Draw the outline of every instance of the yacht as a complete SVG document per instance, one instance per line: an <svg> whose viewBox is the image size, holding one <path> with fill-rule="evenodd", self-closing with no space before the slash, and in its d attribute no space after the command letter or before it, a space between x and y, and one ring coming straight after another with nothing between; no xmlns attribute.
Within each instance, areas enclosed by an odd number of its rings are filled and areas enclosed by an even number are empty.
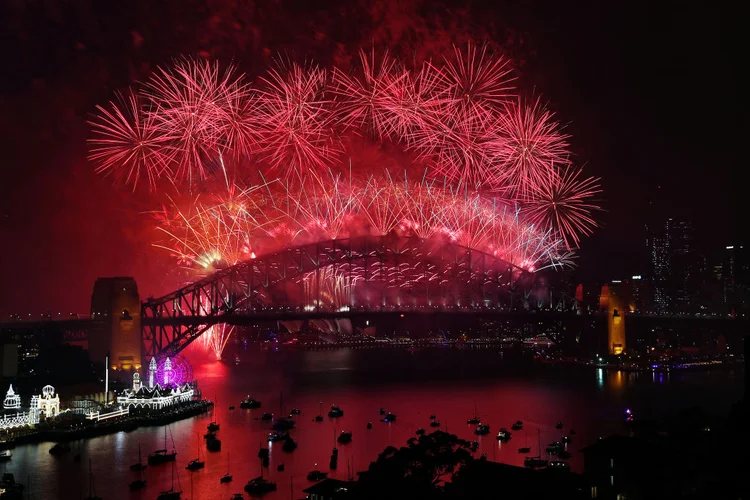
<svg viewBox="0 0 750 500"><path fill-rule="evenodd" d="M149 455L147 460L149 465L157 465L165 463L176 460L176 453L173 449L172 453L167 453L167 449L156 450L156 451Z"/></svg>
<svg viewBox="0 0 750 500"><path fill-rule="evenodd" d="M240 407L244 409L251 409L260 408L261 406L261 402L249 396L247 396L247 398L240 403Z"/></svg>
<svg viewBox="0 0 750 500"><path fill-rule="evenodd" d="M523 422L519 420L512 425L511 429L515 431L520 430L523 428Z"/></svg>
<svg viewBox="0 0 750 500"><path fill-rule="evenodd" d="M485 435L489 433L490 431L490 427L489 425L481 424L481 423L475 428L474 433L477 435Z"/></svg>
<svg viewBox="0 0 750 500"><path fill-rule="evenodd" d="M368 422L366 426L367 429L372 429L372 422Z"/></svg>
<svg viewBox="0 0 750 500"><path fill-rule="evenodd" d="M5 462L10 461L12 457L12 453L9 451L5 451L1 453L0 454L0 462Z"/></svg>
<svg viewBox="0 0 750 500"><path fill-rule="evenodd" d="M511 437L511 432L510 432L505 428L501 428L498 432L496 436L496 439L500 441L506 441L510 439Z"/></svg>
<svg viewBox="0 0 750 500"><path fill-rule="evenodd" d="M282 446L282 450L286 452L293 452L298 446L296 442L290 436L289 438L285 440L283 445Z"/></svg>
<svg viewBox="0 0 750 500"><path fill-rule="evenodd" d="M263 421L269 421L273 420L273 414L271 413L263 413L260 419Z"/></svg>
<svg viewBox="0 0 750 500"><path fill-rule="evenodd" d="M272 491L276 491L277 487L276 483L265 479L261 476L260 476L251 480L246 484L244 488L246 492L252 495L255 494L262 494L267 493Z"/></svg>
<svg viewBox="0 0 750 500"><path fill-rule="evenodd" d="M291 414L293 415L297 415L301 414L301 410L300 409L295 407L291 409Z"/></svg>
<svg viewBox="0 0 750 500"><path fill-rule="evenodd" d="M213 452L217 452L221 450L221 440L218 439L214 437L214 438L206 440L206 444L207 450Z"/></svg>
<svg viewBox="0 0 750 500"><path fill-rule="evenodd" d="M569 470L570 469L570 465L566 462L560 461L552 461L548 463L550 468Z"/></svg>
<svg viewBox="0 0 750 500"><path fill-rule="evenodd" d="M288 439L289 435L286 433L273 432L268 434L268 441L273 443L276 442Z"/></svg>
<svg viewBox="0 0 750 500"><path fill-rule="evenodd" d="M382 419L382 421L387 423L394 422L396 419L396 415L389 412L388 412L386 416Z"/></svg>
<svg viewBox="0 0 750 500"><path fill-rule="evenodd" d="M328 416L332 418L337 418L343 416L344 412L340 408L339 406L335 404L331 406L331 408L328 413Z"/></svg>
<svg viewBox="0 0 750 500"><path fill-rule="evenodd" d="M129 483L129 489L132 491L136 491L142 489L146 486L146 480L141 479L137 479Z"/></svg>
<svg viewBox="0 0 750 500"><path fill-rule="evenodd" d="M195 471L196 470L201 469L205 467L205 462L200 460L198 458L191 460L186 467L187 470Z"/></svg>
<svg viewBox="0 0 750 500"><path fill-rule="evenodd" d="M530 453L531 449L530 447L521 447L519 448L518 449L518 453L521 454Z"/></svg>
<svg viewBox="0 0 750 500"><path fill-rule="evenodd" d="M229 405L229 410L234 410L235 408L235 406L233 405Z"/></svg>
<svg viewBox="0 0 750 500"><path fill-rule="evenodd" d="M220 425L216 422L212 422L207 425L207 430L210 432L215 432L219 430L220 429Z"/></svg>
<svg viewBox="0 0 750 500"><path fill-rule="evenodd" d="M429 418L431 419L429 420L434 420L436 419L436 415L435 414L431 414Z"/></svg>
<svg viewBox="0 0 750 500"><path fill-rule="evenodd" d="M440 427L440 422L436 420L434 420L429 423L430 427Z"/></svg>
<svg viewBox="0 0 750 500"><path fill-rule="evenodd" d="M308 473L307 476L308 481L320 481L327 478L328 474L324 472L322 472L318 470L313 470Z"/></svg>
<svg viewBox="0 0 750 500"><path fill-rule="evenodd" d="M558 421L555 426L555 428L559 430L563 428L563 423L560 421Z"/></svg>
<svg viewBox="0 0 750 500"><path fill-rule="evenodd" d="M62 455L62 454L70 452L70 446L66 444L58 443L57 442L49 451L49 453L53 455Z"/></svg>
<svg viewBox="0 0 750 500"><path fill-rule="evenodd" d="M232 481L233 480L233 476L229 473L226 473L225 475L220 478L220 483L228 483Z"/></svg>
<svg viewBox="0 0 750 500"><path fill-rule="evenodd" d="M337 441L342 444L346 444L351 442L352 440L352 434L353 433L349 432L342 431L340 435L338 436Z"/></svg>
<svg viewBox="0 0 750 500"><path fill-rule="evenodd" d="M530 468L536 468L545 467L548 465L548 461L543 459L540 457L526 457L524 461L524 466Z"/></svg>
<svg viewBox="0 0 750 500"><path fill-rule="evenodd" d="M475 402L475 409L473 418L467 419L467 424L473 425L480 424L481 420L478 414L476 404Z"/></svg>
<svg viewBox="0 0 750 500"><path fill-rule="evenodd" d="M426 430L422 428L418 428L415 433L420 436L425 434Z"/></svg>

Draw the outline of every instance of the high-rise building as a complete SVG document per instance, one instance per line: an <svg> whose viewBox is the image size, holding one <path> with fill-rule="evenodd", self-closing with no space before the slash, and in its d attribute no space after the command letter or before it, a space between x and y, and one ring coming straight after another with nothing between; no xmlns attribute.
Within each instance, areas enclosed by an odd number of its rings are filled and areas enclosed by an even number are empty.
<svg viewBox="0 0 750 500"><path fill-rule="evenodd" d="M730 245L726 247L722 265L722 278L724 303L728 310L731 314L746 313L750 304L750 284L748 268L749 264L744 247L740 245Z"/></svg>
<svg viewBox="0 0 750 500"><path fill-rule="evenodd" d="M687 221L669 218L659 223L651 224L646 227L646 244L649 260L649 271L648 280L651 284L652 294L652 309L656 312L685 312L691 310L694 305L696 288L694 282L697 277L698 265L698 258L693 245L693 232L692 225Z"/></svg>

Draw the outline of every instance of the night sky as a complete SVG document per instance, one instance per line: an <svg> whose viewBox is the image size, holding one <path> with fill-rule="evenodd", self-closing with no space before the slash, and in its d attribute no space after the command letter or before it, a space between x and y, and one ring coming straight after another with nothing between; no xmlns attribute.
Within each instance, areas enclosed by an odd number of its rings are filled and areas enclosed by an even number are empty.
<svg viewBox="0 0 750 500"><path fill-rule="evenodd" d="M727 244L744 242L747 228L740 175L740 118L746 100L739 98L741 60L739 41L740 14L719 2L684 2L655 7L651 2L486 2L443 2L392 0L327 1L328 8L312 7L301 1L276 1L263 8L248 7L244 1L138 1L126 2L5 0L0 8L3 67L0 83L0 133L3 179L0 185L0 314L71 311L87 313L93 281L99 276L123 275L136 277L143 297L168 292L177 281L168 273L170 259L152 249L153 221L142 213L150 209L147 192L137 192L95 174L86 160L87 119L98 105L135 81L145 79L156 66L182 54L214 58L256 75L265 69L272 57L281 52L327 64L348 58L360 47L376 42L407 54L418 50L437 56L455 43L492 39L517 63L521 89L542 95L571 135L575 163L586 165L587 173L603 178L602 228L582 243L576 278L588 281L605 280L644 272L642 257L645 219L654 211L649 201L660 199L659 214L692 218L700 247L710 259Z"/></svg>

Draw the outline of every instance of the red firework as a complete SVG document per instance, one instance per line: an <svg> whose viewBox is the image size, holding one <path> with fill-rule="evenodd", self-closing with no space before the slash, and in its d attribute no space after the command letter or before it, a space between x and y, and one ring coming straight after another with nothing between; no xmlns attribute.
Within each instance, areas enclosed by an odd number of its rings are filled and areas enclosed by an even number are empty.
<svg viewBox="0 0 750 500"><path fill-rule="evenodd" d="M335 119L331 101L326 93L327 75L326 70L316 67L305 68L295 63L287 70L272 70L267 78L263 78L266 88L258 94L258 121L262 136L261 156L275 169L287 174L294 170L309 171L314 173L328 168L341 151L341 146L334 133Z"/></svg>
<svg viewBox="0 0 750 500"><path fill-rule="evenodd" d="M156 180L163 175L168 175L172 158L172 153L169 147L169 138L156 124L156 118L152 115L143 112L138 99L133 93L126 98L120 98L119 103L111 102L109 107L97 106L98 114L89 122L94 136L88 141L90 145L89 159L96 164L96 173L113 174L127 183L132 183L134 190L141 176L145 175L151 188L155 187Z"/></svg>
<svg viewBox="0 0 750 500"><path fill-rule="evenodd" d="M593 177L581 178L581 169L567 168L559 172L550 170L542 180L533 186L524 200L524 211L530 222L540 227L551 228L565 243L569 250L579 245L579 235L589 235L598 224L591 213L600 209L594 202L596 197L601 191L599 179Z"/></svg>

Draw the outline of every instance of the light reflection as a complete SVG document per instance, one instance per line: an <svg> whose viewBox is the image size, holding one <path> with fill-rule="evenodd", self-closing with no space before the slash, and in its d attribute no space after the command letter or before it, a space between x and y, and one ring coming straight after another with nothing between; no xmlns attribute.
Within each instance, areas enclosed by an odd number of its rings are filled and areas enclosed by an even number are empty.
<svg viewBox="0 0 750 500"><path fill-rule="evenodd" d="M603 368L598 368L596 374L597 372L596 378L597 376L597 384L598 388L603 388L604 384L604 372Z"/></svg>

